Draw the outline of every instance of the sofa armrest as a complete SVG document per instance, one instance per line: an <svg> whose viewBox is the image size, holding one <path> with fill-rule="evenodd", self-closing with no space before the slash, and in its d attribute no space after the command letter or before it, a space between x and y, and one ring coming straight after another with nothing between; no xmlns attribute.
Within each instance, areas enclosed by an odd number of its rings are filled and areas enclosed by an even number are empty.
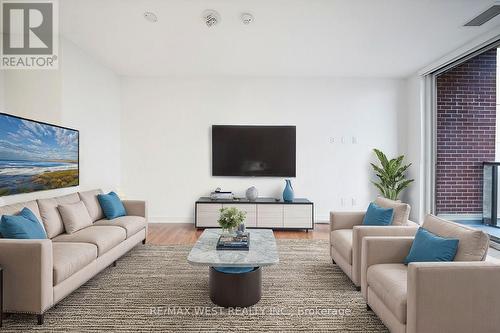
<svg viewBox="0 0 500 333"><path fill-rule="evenodd" d="M0 264L3 268L4 284L4 312L20 312L41 314L53 305L53 266L52 243L51 239L35 240L0 239Z"/></svg>
<svg viewBox="0 0 500 333"><path fill-rule="evenodd" d="M367 294L367 281L366 277L368 268L372 265L390 263L402 263L408 254L413 242L414 237L364 237L362 241L361 270L361 291L366 300Z"/></svg>
<svg viewBox="0 0 500 333"><path fill-rule="evenodd" d="M335 230L344 229L352 229L356 225L361 225L365 214L365 212L330 212L330 233Z"/></svg>
<svg viewBox="0 0 500 333"><path fill-rule="evenodd" d="M416 222L409 220L408 219L406 227L407 226L412 226L417 228L420 227L420 226L421 225Z"/></svg>
<svg viewBox="0 0 500 333"><path fill-rule="evenodd" d="M362 245L362 238L370 236L414 236L418 230L417 226L410 225L406 226L372 226L363 225L359 226L354 226L353 229L352 268L353 266L352 275L352 279L356 286L360 286L361 282L361 267Z"/></svg>
<svg viewBox="0 0 500 333"><path fill-rule="evenodd" d="M500 280L500 265L488 262L433 262L431 263L410 263L408 267L407 322L407 332L411 333L424 332L497 332L500 326L500 317L498 313L500 309L500 290L497 285Z"/></svg>
<svg viewBox="0 0 500 333"><path fill-rule="evenodd" d="M145 201L135 200L124 200L122 201L127 213L127 215L136 216L140 216L146 218L147 218L147 210L146 203Z"/></svg>

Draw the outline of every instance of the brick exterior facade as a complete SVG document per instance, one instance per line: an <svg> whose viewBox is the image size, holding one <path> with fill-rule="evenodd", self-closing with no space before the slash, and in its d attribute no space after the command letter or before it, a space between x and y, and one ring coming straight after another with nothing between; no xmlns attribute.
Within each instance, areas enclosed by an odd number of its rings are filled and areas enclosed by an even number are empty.
<svg viewBox="0 0 500 333"><path fill-rule="evenodd" d="M477 56L451 69L437 77L437 154L436 177L436 209L438 214L477 214L482 212L482 161L495 161L496 96L496 74L497 50L493 49Z"/></svg>

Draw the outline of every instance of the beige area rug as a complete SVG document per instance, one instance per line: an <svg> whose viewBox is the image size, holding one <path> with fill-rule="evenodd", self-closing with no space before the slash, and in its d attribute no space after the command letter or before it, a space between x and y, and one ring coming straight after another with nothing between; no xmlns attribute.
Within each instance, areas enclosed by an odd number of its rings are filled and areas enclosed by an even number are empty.
<svg viewBox="0 0 500 333"><path fill-rule="evenodd" d="M36 326L36 317L27 315L12 315L4 321L2 332L36 331L51 332L89 332L104 331L127 332L227 332L231 331L246 332L263 332L278 331L285 332L308 331L364 332L388 332L373 312L367 311L363 298L339 267L332 264L328 252L328 243L324 241L300 240L278 240L280 264L263 269L263 297L257 305L246 309L226 309L215 306L208 297L208 268L190 266L186 260L191 246L162 246L140 245L118 261L117 267L109 267L46 313L44 326Z"/></svg>

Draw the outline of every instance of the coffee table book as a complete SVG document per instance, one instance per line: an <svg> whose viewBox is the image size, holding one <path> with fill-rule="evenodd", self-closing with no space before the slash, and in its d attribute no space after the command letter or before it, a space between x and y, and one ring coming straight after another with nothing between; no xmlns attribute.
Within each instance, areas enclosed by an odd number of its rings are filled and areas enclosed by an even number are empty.
<svg viewBox="0 0 500 333"><path fill-rule="evenodd" d="M216 248L218 250L235 250L248 251L249 249L250 236L249 233L242 233L244 234L234 236L228 235L221 235L218 240Z"/></svg>

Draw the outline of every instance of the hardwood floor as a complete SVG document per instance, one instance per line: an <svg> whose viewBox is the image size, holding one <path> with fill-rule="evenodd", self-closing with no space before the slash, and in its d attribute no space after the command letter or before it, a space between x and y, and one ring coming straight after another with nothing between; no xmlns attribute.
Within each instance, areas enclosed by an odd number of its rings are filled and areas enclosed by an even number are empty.
<svg viewBox="0 0 500 333"><path fill-rule="evenodd" d="M153 223L148 225L148 234L147 243L157 245L187 245L194 244L201 234L203 230L197 230L193 224L181 223L171 224L157 223ZM316 224L314 229L308 232L304 231L274 231L275 237L281 239L320 239L327 240L329 237L329 224Z"/></svg>
<svg viewBox="0 0 500 333"><path fill-rule="evenodd" d="M172 224L160 223L153 223L148 225L148 234L147 243L157 245L193 245L204 230L196 230L193 224L181 223ZM275 237L283 239L318 239L329 240L329 224L316 224L314 230L308 232L302 231L274 231ZM500 251L490 247L487 259L489 261L494 261L500 263Z"/></svg>

